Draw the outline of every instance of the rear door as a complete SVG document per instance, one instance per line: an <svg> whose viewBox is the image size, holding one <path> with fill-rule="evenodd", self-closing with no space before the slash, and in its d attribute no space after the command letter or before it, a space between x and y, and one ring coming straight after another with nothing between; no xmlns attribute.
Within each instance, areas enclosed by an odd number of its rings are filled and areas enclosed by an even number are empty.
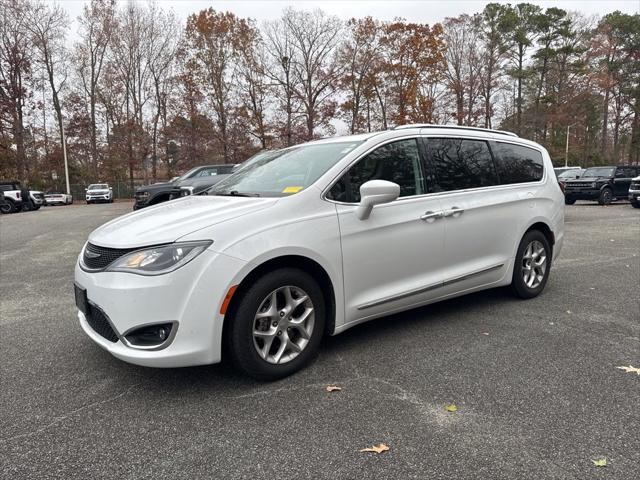
<svg viewBox="0 0 640 480"><path fill-rule="evenodd" d="M507 272L530 208L534 207L537 189L541 187L539 181L542 177L542 156L539 152L539 166L532 166L524 160L523 147L505 142L491 142L493 149L501 160L500 165L495 162L489 142L480 138L449 137L437 138L427 137L426 142L428 167L433 174L434 189L441 192L440 197L445 217L445 256L447 271L444 281L443 295L497 282L502 279Z"/></svg>

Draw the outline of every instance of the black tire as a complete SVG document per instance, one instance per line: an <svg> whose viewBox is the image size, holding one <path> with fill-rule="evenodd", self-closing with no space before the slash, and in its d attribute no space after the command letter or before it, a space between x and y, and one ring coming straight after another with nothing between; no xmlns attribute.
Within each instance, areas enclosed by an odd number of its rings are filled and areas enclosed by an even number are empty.
<svg viewBox="0 0 640 480"><path fill-rule="evenodd" d="M91 204L91 202L87 200L86 203L87 205Z"/></svg>
<svg viewBox="0 0 640 480"><path fill-rule="evenodd" d="M35 211L39 210L42 205L35 205L34 203L33 208L34 212Z"/></svg>
<svg viewBox="0 0 640 480"><path fill-rule="evenodd" d="M636 202L632 201L631 204L633 208L640 208L640 202L634 201Z"/></svg>
<svg viewBox="0 0 640 480"><path fill-rule="evenodd" d="M612 202L613 198L613 193L611 189L609 188L603 188L600 193L598 200L599 205L608 205Z"/></svg>
<svg viewBox="0 0 640 480"><path fill-rule="evenodd" d="M565 197L565 205L572 205L576 203L576 199L567 197Z"/></svg>
<svg viewBox="0 0 640 480"><path fill-rule="evenodd" d="M4 214L8 214L13 213L16 211L16 207L13 201L9 199L5 199L4 203L0 205L0 211Z"/></svg>
<svg viewBox="0 0 640 480"><path fill-rule="evenodd" d="M31 201L27 201L22 203L22 209L20 209L24 212L26 212L34 210L34 206L32 202Z"/></svg>
<svg viewBox="0 0 640 480"><path fill-rule="evenodd" d="M514 294L518 297L524 299L529 299L538 296L544 289L548 279L551 267L552 254L552 250L546 237L540 230L530 230L523 237L518 248L515 259L511 286ZM541 281L536 287L532 288L526 284L523 275L523 269L526 261L524 257L525 252L530 244L537 241L544 247L546 259L546 268Z"/></svg>
<svg viewBox="0 0 640 480"><path fill-rule="evenodd" d="M322 291L316 281L308 274L301 270L293 268L283 268L266 274L251 284L246 290L239 292L239 296L234 304L233 311L228 312L225 322L229 322L225 327L225 352L230 356L235 367L257 380L266 381L274 380L285 377L301 369L311 361L317 354L323 336L326 317L326 310ZM259 355L254 344L253 332L256 313L267 297L276 290L286 286L299 288L306 292L313 305L315 317L313 327L307 344L297 356L286 363L280 364L269 363Z"/></svg>

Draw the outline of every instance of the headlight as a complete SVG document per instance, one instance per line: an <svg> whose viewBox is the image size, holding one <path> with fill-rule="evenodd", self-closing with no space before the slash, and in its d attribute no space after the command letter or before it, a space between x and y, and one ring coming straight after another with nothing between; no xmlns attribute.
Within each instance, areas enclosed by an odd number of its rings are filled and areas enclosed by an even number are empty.
<svg viewBox="0 0 640 480"><path fill-rule="evenodd" d="M170 244L137 251L130 253L119 258L107 267L105 271L116 272L122 272L133 273L143 275L160 275L168 273L182 267L204 251L213 241L198 241L196 242L186 242Z"/></svg>
<svg viewBox="0 0 640 480"><path fill-rule="evenodd" d="M183 196L188 196L193 194L194 188L193 186L189 186L185 187L181 187L180 192L180 196L185 197Z"/></svg>
<svg viewBox="0 0 640 480"><path fill-rule="evenodd" d="M149 197L149 192L147 191L144 191L140 192L136 192L136 196L142 199L145 199Z"/></svg>
<svg viewBox="0 0 640 480"><path fill-rule="evenodd" d="M595 182L592 183L592 188L597 188L597 183Z"/></svg>

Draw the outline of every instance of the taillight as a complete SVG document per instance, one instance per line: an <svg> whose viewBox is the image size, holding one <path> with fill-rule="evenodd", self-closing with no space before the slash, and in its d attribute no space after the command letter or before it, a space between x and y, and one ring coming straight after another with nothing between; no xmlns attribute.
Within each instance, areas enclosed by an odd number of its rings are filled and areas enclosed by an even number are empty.
<svg viewBox="0 0 640 480"><path fill-rule="evenodd" d="M16 196L18 200L19 198L20 200L21 196L20 192L16 192Z"/></svg>

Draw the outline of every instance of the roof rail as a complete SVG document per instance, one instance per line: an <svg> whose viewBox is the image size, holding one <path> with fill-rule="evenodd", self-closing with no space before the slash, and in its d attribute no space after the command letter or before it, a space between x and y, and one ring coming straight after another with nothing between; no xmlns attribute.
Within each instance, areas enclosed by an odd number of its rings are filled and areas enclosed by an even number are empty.
<svg viewBox="0 0 640 480"><path fill-rule="evenodd" d="M515 137L519 136L513 132L484 128L467 126L451 125L418 124L407 124L393 127L392 130L406 129L411 128L422 128L447 129L466 130L487 132L504 135Z"/></svg>

